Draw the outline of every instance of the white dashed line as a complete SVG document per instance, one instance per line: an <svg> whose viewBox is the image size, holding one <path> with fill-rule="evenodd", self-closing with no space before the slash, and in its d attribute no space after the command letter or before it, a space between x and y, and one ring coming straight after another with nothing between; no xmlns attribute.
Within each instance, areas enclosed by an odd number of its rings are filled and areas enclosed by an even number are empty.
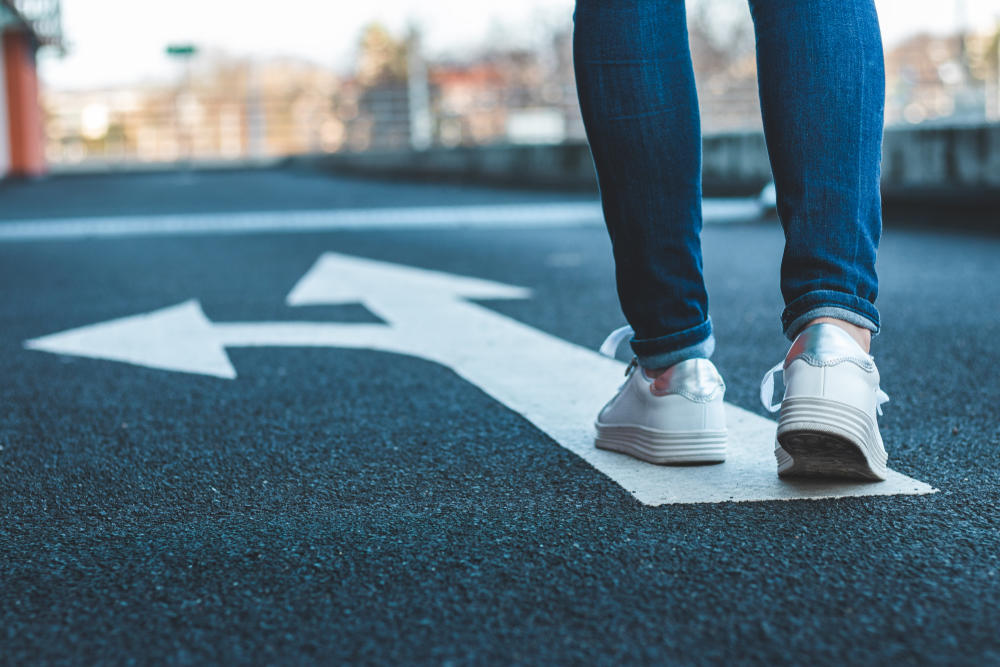
<svg viewBox="0 0 1000 667"><path fill-rule="evenodd" d="M444 228L535 228L604 225L600 204L592 201L543 203L422 207L246 212L165 215L62 218L0 222L0 242L165 236L181 236L346 230ZM704 217L707 222L733 222L757 219L761 213L755 199L741 200L704 200Z"/></svg>

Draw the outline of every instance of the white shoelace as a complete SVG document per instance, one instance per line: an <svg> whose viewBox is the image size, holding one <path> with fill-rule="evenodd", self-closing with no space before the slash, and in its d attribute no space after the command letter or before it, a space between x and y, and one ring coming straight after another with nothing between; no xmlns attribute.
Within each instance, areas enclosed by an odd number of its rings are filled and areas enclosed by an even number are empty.
<svg viewBox="0 0 1000 667"><path fill-rule="evenodd" d="M773 403L775 377L778 373L783 371L784 360L783 360L767 371L761 381L760 388L760 399L763 406L771 413L778 411L782 402Z"/></svg>
<svg viewBox="0 0 1000 667"><path fill-rule="evenodd" d="M626 325L611 332L602 344L599 349L600 354L611 358L615 358L618 349L622 342L634 335L634 332L631 326Z"/></svg>
<svg viewBox="0 0 1000 667"><path fill-rule="evenodd" d="M634 332L631 326L626 325L611 332L599 348L599 353L612 359L616 358L616 353L622 342L634 335ZM624 371L627 378L638 366L638 358L634 356Z"/></svg>
<svg viewBox="0 0 1000 667"><path fill-rule="evenodd" d="M783 373L784 361L783 360L767 371L762 379L760 387L760 397L762 405L770 412L776 412L780 409L781 403L780 399L777 403L773 402L774 393L775 377L778 373ZM879 416L883 415L882 405L891 399L880 387L876 389L876 409Z"/></svg>

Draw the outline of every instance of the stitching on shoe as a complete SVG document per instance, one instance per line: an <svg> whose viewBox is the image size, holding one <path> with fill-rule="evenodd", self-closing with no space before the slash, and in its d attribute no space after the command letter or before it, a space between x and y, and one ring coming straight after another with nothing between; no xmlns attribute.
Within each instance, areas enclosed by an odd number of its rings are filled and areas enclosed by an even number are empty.
<svg viewBox="0 0 1000 667"><path fill-rule="evenodd" d="M796 360L803 360L808 364L815 367L828 367L837 365L844 362L851 362L868 372L873 372L875 369L875 365L872 361L852 356L844 356L825 359L820 359L806 353L802 353L789 362L786 367Z"/></svg>

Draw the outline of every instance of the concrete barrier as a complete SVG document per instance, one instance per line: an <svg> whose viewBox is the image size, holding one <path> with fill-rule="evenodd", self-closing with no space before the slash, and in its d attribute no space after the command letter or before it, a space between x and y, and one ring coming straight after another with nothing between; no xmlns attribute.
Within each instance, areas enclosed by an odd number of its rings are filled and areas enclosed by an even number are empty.
<svg viewBox="0 0 1000 667"><path fill-rule="evenodd" d="M882 173L884 190L888 192L910 190L945 194L953 192L975 193L1000 190L1000 124L956 127L940 127L887 130L884 135Z"/></svg>
<svg viewBox="0 0 1000 667"><path fill-rule="evenodd" d="M444 180L514 186L584 190L597 189L592 159L586 142L551 145L501 145L446 148L437 147L418 151L377 151L297 156L289 158L290 163L345 173L437 181Z"/></svg>
<svg viewBox="0 0 1000 667"><path fill-rule="evenodd" d="M884 134L882 177L883 195L887 205L940 205L950 208L970 206L990 216L1000 203L1000 124L978 126L890 128ZM553 145L501 145L478 147L436 148L420 151L342 153L289 158L294 163L345 173L413 179L446 180L511 186L589 190L597 189L588 146L582 142ZM706 196L743 196L757 194L772 177L763 136L760 132L740 132L706 136L703 149L703 182Z"/></svg>

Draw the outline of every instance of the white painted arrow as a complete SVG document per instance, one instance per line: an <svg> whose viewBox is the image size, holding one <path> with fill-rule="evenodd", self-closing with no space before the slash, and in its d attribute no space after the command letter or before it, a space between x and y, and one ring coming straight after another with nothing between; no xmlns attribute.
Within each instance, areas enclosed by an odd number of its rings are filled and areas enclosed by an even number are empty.
<svg viewBox="0 0 1000 667"><path fill-rule="evenodd" d="M205 316L198 301L191 300L145 314L126 317L29 340L25 344L26 348L62 354L117 361L164 370L206 375L235 380L237 374L225 351L225 347L372 347L394 351L392 331L383 325L334 324L309 322L213 323Z"/></svg>
<svg viewBox="0 0 1000 667"><path fill-rule="evenodd" d="M231 378L237 375L225 352L226 347L278 346L363 348L412 355L445 365L536 425L556 441L620 484L644 504L683 503L930 493L933 487L891 471L889 479L882 483L788 482L777 479L772 451L775 423L727 403L730 437L729 460L718 466L672 467L656 466L593 447L593 417L622 380L623 364L550 335L464 299L526 298L531 291L503 284L331 253L322 255L287 297L288 305L362 303L385 321L385 325L300 322L278 323L211 323L194 300L150 313L92 325L28 341L25 347L56 353L115 360L161 369Z"/></svg>

